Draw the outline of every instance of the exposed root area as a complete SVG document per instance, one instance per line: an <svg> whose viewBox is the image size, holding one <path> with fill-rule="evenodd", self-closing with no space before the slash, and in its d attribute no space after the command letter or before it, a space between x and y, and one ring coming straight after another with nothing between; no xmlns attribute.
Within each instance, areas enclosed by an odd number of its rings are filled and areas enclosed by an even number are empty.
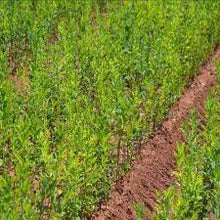
<svg viewBox="0 0 220 220"><path fill-rule="evenodd" d="M91 219L96 220L110 219L131 220L135 220L135 210L134 205L137 203L144 203L147 209L152 212L156 211L156 207L157 197L156 192L165 190L171 185L174 180L172 173L175 169L175 160L174 155L178 142L182 142L184 139L181 130L181 124L188 119L189 114L193 108L198 109L200 118L205 120L204 117L204 102L206 99L210 88L215 85L216 80L214 64L213 66L212 56L201 68L198 75L191 84L184 92L182 96L174 105L171 109L168 117L150 139L149 139L143 144L139 159L135 160L131 169L124 177L121 181L114 186L110 199L101 205L100 209L92 215ZM214 57L220 58L220 47L218 47L214 55ZM148 219L152 219L151 214L149 214Z"/></svg>

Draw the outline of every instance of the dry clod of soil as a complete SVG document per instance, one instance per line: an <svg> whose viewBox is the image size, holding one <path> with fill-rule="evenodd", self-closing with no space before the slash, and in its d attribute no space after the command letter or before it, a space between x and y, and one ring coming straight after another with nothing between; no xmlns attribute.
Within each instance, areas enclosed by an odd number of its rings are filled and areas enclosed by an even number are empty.
<svg viewBox="0 0 220 220"><path fill-rule="evenodd" d="M181 129L181 124L188 119L189 114L193 108L198 109L201 119L204 120L204 102L208 94L209 89L215 84L216 80L214 65L211 57L201 68L199 71L199 75L194 79L190 86L186 88L182 96L174 105L171 109L168 117L150 139L143 143L139 159L135 160L130 171L125 175L123 179L116 184L113 188L111 196L109 200L101 204L101 208L93 214L91 218L93 220L102 220L106 219L119 220L135 220L135 210L134 205L139 202L144 203L148 210L152 212L156 211L156 205L157 199L156 192L165 190L171 185L174 180L172 173L175 169L175 161L174 154L178 142L184 141ZM218 47L214 55L214 57L220 58L220 47ZM152 219L151 214L149 214L148 219Z"/></svg>

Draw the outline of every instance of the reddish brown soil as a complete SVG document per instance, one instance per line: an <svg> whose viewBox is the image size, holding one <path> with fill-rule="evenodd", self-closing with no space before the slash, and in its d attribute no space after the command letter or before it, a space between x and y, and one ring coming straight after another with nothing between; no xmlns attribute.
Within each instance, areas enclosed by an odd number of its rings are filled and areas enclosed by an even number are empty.
<svg viewBox="0 0 220 220"><path fill-rule="evenodd" d="M137 203L144 203L146 207L150 212L154 212L156 209L156 205L157 197L156 192L165 190L171 185L174 179L172 173L175 169L175 162L174 153L177 147L177 143L183 141L183 136L180 128L182 123L187 120L190 112L194 108L198 109L200 117L203 118L204 112L204 101L208 94L209 89L215 84L216 80L214 66L210 58L201 68L198 75L191 84L184 92L182 96L171 109L168 117L150 139L144 143L140 154L140 158L134 161L132 168L116 186L114 186L110 199L102 204L99 210L92 215L91 219L96 220L112 219L113 220L135 220L135 210L134 205ZM214 55L216 57L220 58L220 48L219 46ZM149 214L148 219L151 219L151 214Z"/></svg>
<svg viewBox="0 0 220 220"><path fill-rule="evenodd" d="M9 76L9 80L15 85L19 93L25 95L26 97L29 93L30 89L30 81L29 77L30 67L29 68L26 64L24 67L24 58L27 53L24 48L21 49L16 51L16 50L11 48L9 49L8 60L8 65L11 69L11 72ZM19 75L18 72L21 68L22 72L22 75ZM20 57L21 60L19 61L18 57ZM30 58L28 58L28 61L30 61Z"/></svg>
<svg viewBox="0 0 220 220"><path fill-rule="evenodd" d="M56 28L52 28L49 38L49 43L54 44L58 41L58 34Z"/></svg>

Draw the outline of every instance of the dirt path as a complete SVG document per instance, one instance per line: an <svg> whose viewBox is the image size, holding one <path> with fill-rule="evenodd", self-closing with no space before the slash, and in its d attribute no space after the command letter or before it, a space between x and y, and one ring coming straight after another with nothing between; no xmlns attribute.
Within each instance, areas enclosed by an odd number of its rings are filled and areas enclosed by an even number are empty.
<svg viewBox="0 0 220 220"><path fill-rule="evenodd" d="M180 129L180 125L187 120L190 112L194 108L198 109L200 117L203 118L204 112L204 101L208 94L209 89L215 84L216 80L214 66L210 58L201 68L199 71L199 75L195 78L191 85L185 90L182 96L171 109L168 117L161 126L147 142L143 144L143 147L140 154L140 159L135 160L131 169L124 177L114 188L110 199L106 202L102 204L100 209L92 215L91 220L102 220L106 219L117 220L135 220L135 215L134 204L139 202L144 203L148 210L155 211L156 199L157 201L156 192L158 190L166 190L173 181L172 172L175 168L175 164L174 153L176 149L177 143L183 141L183 137ZM220 45L213 56L220 58ZM150 215L147 219L151 219Z"/></svg>

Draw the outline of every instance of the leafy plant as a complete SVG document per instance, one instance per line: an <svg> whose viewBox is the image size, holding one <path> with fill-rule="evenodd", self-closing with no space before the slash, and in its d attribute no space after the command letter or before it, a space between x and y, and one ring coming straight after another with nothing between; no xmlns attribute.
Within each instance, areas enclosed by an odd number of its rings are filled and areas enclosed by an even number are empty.
<svg viewBox="0 0 220 220"><path fill-rule="evenodd" d="M0 207L0 219L76 219L88 216L103 197L107 197L113 180L124 173L134 156L133 140L141 139L143 135L147 137L158 124L165 118L169 108L181 94L185 86L195 74L199 66L213 50L219 41L220 21L220 1L180 1L164 0L152 1L100 1L86 0L82 1L56 0L46 1L24 0L6 0L0 2L0 146Z"/></svg>

